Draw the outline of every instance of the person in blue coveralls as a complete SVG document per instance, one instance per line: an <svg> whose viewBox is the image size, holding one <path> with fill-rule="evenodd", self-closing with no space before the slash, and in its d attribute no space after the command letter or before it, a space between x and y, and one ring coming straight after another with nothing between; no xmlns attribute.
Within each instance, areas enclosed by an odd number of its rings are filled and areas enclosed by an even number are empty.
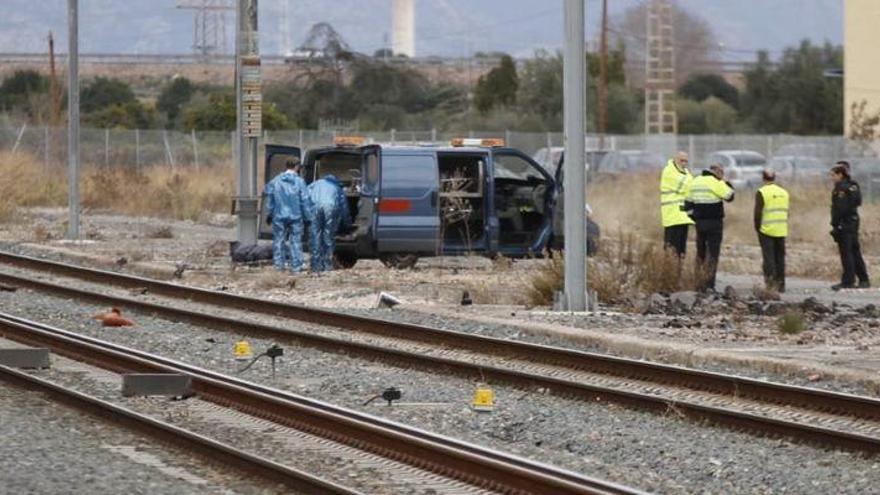
<svg viewBox="0 0 880 495"><path fill-rule="evenodd" d="M337 178L333 174L329 174L314 182L309 187L310 199L314 209L314 213L310 228L311 271L316 272L327 271L333 269L333 255L335 247L335 237L340 228L344 228L351 224L350 212L344 192Z"/></svg>
<svg viewBox="0 0 880 495"><path fill-rule="evenodd" d="M271 180L265 188L268 204L267 223L272 226L273 240L273 263L276 269L282 270L288 268L293 272L300 272L303 266L302 239L305 221L311 221L312 209L308 192L308 187L299 175L300 163L299 158L291 157L285 162L286 170Z"/></svg>

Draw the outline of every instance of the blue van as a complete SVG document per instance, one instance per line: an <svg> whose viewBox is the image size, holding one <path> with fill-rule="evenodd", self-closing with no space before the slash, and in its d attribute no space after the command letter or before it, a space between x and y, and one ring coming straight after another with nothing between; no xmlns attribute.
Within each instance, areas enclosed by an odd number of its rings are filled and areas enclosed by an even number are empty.
<svg viewBox="0 0 880 495"><path fill-rule="evenodd" d="M328 174L334 174L343 186L353 218L351 229L337 234L336 259L340 267L351 267L360 259L380 259L387 267L410 268L423 256L478 254L489 256L525 257L541 254L553 242L560 243L560 237L552 234L558 193L556 181L545 169L519 150L503 146L500 140L460 139L447 146L407 146L363 144L359 138L340 138L333 146L311 149L303 156L299 147L266 145L265 172L266 182L283 170L287 157L299 157L303 163L303 177L308 184ZM265 223L265 204L260 219L261 238L271 238L271 230Z"/></svg>

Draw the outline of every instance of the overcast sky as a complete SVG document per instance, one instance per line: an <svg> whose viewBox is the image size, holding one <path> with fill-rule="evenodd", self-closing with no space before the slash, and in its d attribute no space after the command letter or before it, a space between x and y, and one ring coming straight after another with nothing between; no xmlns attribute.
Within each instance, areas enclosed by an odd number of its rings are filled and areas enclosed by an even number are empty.
<svg viewBox="0 0 880 495"><path fill-rule="evenodd" d="M459 56L477 51L503 51L524 57L538 48L557 49L562 43L562 0L416 0L417 50L419 55ZM776 52L805 38L842 44L842 0L677 0L680 5L709 22L724 47L723 58L730 60L752 60L756 49L766 48ZM176 8L180 0L80 0L80 51L90 53L189 53L192 41L193 12ZM385 46L390 32L390 0L289 0L289 19L293 48L301 44L310 25L321 21L329 22L355 50L370 53ZM46 35L52 29L62 51L66 49L66 0L0 0L4 11L0 19L0 52L42 52L46 50ZM282 0L260 0L260 32L262 53L281 53ZM587 0L588 39L595 39L601 0ZM612 16L645 0L609 0ZM231 41L233 24L230 12L227 24Z"/></svg>

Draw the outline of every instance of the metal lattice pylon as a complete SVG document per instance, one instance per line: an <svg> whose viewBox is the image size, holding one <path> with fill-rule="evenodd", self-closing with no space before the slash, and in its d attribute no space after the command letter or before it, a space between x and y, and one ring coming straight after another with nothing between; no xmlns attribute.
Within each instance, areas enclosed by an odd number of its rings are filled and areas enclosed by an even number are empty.
<svg viewBox="0 0 880 495"><path fill-rule="evenodd" d="M206 56L227 53L226 20L225 11L235 11L235 0L178 0L177 8L194 10L193 49L195 53Z"/></svg>
<svg viewBox="0 0 880 495"><path fill-rule="evenodd" d="M677 118L675 110L675 64L674 31L671 0L649 0L646 17L647 29L646 45L645 112L645 134L677 134Z"/></svg>

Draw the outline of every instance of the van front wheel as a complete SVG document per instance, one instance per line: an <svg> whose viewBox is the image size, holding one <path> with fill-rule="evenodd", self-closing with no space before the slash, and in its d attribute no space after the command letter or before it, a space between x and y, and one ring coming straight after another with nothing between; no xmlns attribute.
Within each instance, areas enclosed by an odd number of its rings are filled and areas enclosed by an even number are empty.
<svg viewBox="0 0 880 495"><path fill-rule="evenodd" d="M388 253L380 256L380 260L387 268L404 269L408 269L414 267L418 260L418 256L416 254L408 253Z"/></svg>

